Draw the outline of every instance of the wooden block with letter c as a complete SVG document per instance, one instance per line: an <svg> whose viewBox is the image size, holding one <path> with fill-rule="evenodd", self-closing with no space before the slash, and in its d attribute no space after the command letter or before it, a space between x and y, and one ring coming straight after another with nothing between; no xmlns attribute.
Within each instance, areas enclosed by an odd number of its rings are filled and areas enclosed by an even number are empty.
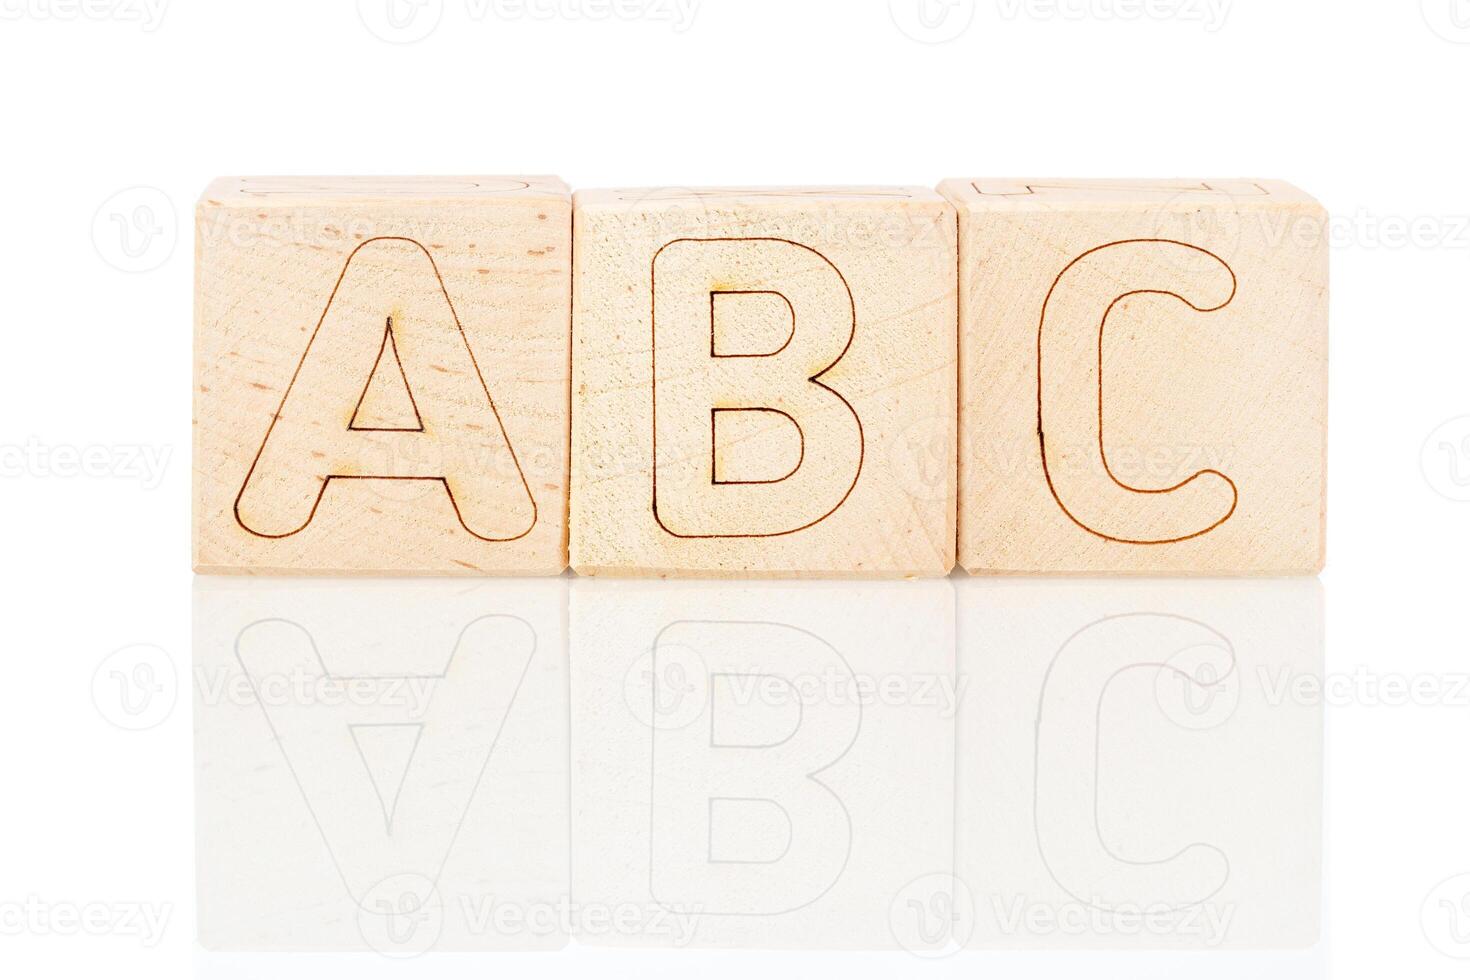
<svg viewBox="0 0 1470 980"><path fill-rule="evenodd" d="M939 186L960 212L960 564L975 574L1312 574L1324 561L1328 255L1324 209L1302 191L1278 181L1103 181L958 179Z"/></svg>

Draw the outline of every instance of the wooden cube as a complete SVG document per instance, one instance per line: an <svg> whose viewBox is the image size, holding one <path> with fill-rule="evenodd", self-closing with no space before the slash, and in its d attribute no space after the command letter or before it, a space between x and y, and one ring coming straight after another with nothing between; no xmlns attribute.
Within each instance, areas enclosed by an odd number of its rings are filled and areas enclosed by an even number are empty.
<svg viewBox="0 0 1470 980"><path fill-rule="evenodd" d="M555 178L222 178L207 189L197 211L193 565L200 572L376 574L559 574L565 567L570 325L570 194Z"/></svg>
<svg viewBox="0 0 1470 980"><path fill-rule="evenodd" d="M572 563L580 574L743 576L916 576L945 574L953 567L956 331L955 212L939 195L921 188L777 189L580 191L576 196Z"/></svg>
<svg viewBox="0 0 1470 980"><path fill-rule="evenodd" d="M1270 181L1004 181L946 180L939 190L960 209L960 564L973 573L1310 574L1323 565L1326 425L1327 275L1326 214L1312 198L1285 183Z"/></svg>

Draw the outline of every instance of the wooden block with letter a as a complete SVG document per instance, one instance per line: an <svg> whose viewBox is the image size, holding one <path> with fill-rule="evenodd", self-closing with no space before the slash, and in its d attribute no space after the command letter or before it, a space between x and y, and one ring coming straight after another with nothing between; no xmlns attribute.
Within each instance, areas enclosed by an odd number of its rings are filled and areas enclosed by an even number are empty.
<svg viewBox="0 0 1470 980"><path fill-rule="evenodd" d="M1272 181L1090 181L946 180L939 190L960 209L960 564L974 573L1179 574L1312 574L1323 567L1327 385L1327 217L1315 200L1288 184Z"/></svg>
<svg viewBox="0 0 1470 980"><path fill-rule="evenodd" d="M576 194L574 311L572 565L581 574L732 576L934 576L953 568L956 320L955 211L927 188L830 188L603 190Z"/></svg>
<svg viewBox="0 0 1470 980"><path fill-rule="evenodd" d="M193 565L200 572L360 574L558 574L565 568L570 322L570 194L555 178L222 178L207 188L197 212Z"/></svg>

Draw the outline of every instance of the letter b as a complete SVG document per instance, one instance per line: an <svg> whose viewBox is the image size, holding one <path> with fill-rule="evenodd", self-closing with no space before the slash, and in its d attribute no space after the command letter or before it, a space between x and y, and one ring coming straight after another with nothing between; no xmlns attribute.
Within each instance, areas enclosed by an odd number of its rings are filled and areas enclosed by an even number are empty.
<svg viewBox="0 0 1470 980"><path fill-rule="evenodd" d="M653 510L661 528L680 538L775 537L812 527L839 509L857 484L864 458L863 425L847 398L821 380L841 359L853 341L856 317L852 294L841 272L816 250L782 239L679 239L660 249L653 262L654 463Z"/></svg>

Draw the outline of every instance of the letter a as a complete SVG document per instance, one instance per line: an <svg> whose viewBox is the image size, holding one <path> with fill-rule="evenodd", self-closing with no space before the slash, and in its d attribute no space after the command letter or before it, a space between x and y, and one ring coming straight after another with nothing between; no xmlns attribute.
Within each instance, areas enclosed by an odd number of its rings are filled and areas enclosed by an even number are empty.
<svg viewBox="0 0 1470 980"><path fill-rule="evenodd" d="M479 367L430 252L411 239L386 237L364 241L348 259L234 504L237 520L250 534L279 539L304 531L317 516L332 480L438 481L444 488L460 525L473 536L490 542L522 538L536 523L536 505ZM390 426L383 408L396 384L399 422Z"/></svg>

